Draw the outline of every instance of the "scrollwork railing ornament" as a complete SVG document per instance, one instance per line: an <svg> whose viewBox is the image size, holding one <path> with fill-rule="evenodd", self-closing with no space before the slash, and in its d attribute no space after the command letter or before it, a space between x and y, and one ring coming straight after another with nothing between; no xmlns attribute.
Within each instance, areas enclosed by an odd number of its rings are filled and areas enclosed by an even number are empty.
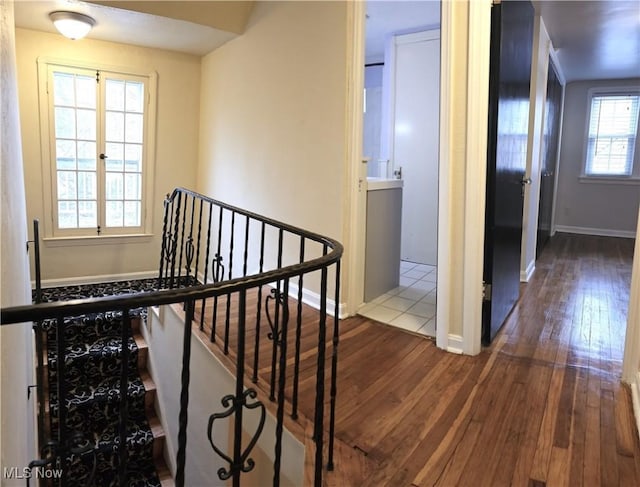
<svg viewBox="0 0 640 487"><path fill-rule="evenodd" d="M265 311L268 323L271 331L267 333L267 338L273 341L275 336L276 344L279 344L281 339L281 332L277 327L275 321L271 316L269 305L269 301L278 301L280 305L284 305L284 297L280 291L276 287L270 290L270 294L266 296L265 301Z"/></svg>
<svg viewBox="0 0 640 487"><path fill-rule="evenodd" d="M189 277L191 274L191 265L193 261L194 255L194 251L195 251L193 243L193 237L189 236L186 241L185 248L185 256L186 260L185 267L187 278L187 282Z"/></svg>
<svg viewBox="0 0 640 487"><path fill-rule="evenodd" d="M215 453L221 457L225 462L229 463L229 468L222 467L218 469L217 473L220 480L227 480L233 476L238 475L242 472L247 473L251 471L255 466L254 460L248 457L258 440L263 429L266 416L266 411L264 405L259 401L248 403L247 398L255 399L258 395L254 389L248 389L238 398L231 394L223 397L221 401L223 407L227 408L224 412L211 414L208 422L207 435L210 443ZM252 437L247 446L237 458L232 458L220 449L213 441L213 425L215 420L226 418L239 412L244 407L251 409L260 409L260 418L257 430ZM235 441L240 441L240 438L236 438Z"/></svg>
<svg viewBox="0 0 640 487"><path fill-rule="evenodd" d="M170 236L167 236L164 240L165 251L164 254L164 258L167 263L170 263L174 254L173 241Z"/></svg>
<svg viewBox="0 0 640 487"><path fill-rule="evenodd" d="M212 261L213 279L214 283L220 282L224 274L224 270L225 268L223 264L223 258L220 254L216 253Z"/></svg>

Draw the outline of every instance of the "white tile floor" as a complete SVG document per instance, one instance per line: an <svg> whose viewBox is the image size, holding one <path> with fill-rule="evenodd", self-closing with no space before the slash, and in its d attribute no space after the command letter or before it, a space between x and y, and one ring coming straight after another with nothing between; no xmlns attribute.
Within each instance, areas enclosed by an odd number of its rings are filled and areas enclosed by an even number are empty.
<svg viewBox="0 0 640 487"><path fill-rule="evenodd" d="M360 309L359 314L384 323L428 336L435 337L436 327L436 288L437 274L435 266L402 261L400 267L400 286L382 295L368 303Z"/></svg>

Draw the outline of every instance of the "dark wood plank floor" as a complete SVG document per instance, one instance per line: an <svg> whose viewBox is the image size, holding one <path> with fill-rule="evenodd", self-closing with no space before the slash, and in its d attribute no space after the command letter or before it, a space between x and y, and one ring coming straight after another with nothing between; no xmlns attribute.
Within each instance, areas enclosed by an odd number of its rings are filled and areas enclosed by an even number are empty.
<svg viewBox="0 0 640 487"><path fill-rule="evenodd" d="M325 484L339 486L599 486L640 486L640 446L634 420L629 392L620 382L633 247L632 239L557 235L543 252L532 280L522 287L521 298L493 345L474 357L452 355L437 349L430 340L359 317L341 321L336 435L336 471L325 475ZM303 326L300 392L300 412L308 418L313 418L316 335L314 311L307 309ZM260 386L265 388L270 371L270 343L262 337L259 368ZM232 351L236 340L232 326L230 340ZM253 343L256 333L248 332L247 343ZM291 357L287 365L290 377L293 361Z"/></svg>

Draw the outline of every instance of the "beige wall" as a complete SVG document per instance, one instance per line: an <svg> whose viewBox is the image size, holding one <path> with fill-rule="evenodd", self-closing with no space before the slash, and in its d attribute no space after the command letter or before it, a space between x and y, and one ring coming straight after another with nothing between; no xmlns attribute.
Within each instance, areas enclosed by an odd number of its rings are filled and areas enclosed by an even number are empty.
<svg viewBox="0 0 640 487"><path fill-rule="evenodd" d="M343 220L346 124L346 4L342 2L261 2L256 5L244 35L233 40L203 58L201 88L200 157L198 172L198 190L219 200L341 240L343 236Z"/></svg>
<svg viewBox="0 0 640 487"><path fill-rule="evenodd" d="M93 40L70 41L58 35L21 29L16 29L16 37L21 123L23 138L28 219L44 218L43 189L39 126L37 72L36 60L40 57L82 61L133 68L158 74L157 119L155 171L153 202L153 237L126 244L72 245L44 244L42 251L43 280L151 271L158 268L162 214L162 201L166 193L178 186L194 187L197 162L200 78L200 58L172 52Z"/></svg>

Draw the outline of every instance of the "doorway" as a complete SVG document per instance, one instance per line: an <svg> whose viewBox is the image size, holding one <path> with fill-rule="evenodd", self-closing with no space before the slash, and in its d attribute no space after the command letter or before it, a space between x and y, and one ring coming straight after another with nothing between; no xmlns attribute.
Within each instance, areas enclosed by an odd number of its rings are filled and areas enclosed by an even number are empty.
<svg viewBox="0 0 640 487"><path fill-rule="evenodd" d="M372 319L427 336L435 337L436 325L439 119L440 71L433 66L440 66L440 2L367 2L364 85L365 89L363 123L363 159L366 163L366 232L364 281L364 306L359 309L359 313Z"/></svg>

